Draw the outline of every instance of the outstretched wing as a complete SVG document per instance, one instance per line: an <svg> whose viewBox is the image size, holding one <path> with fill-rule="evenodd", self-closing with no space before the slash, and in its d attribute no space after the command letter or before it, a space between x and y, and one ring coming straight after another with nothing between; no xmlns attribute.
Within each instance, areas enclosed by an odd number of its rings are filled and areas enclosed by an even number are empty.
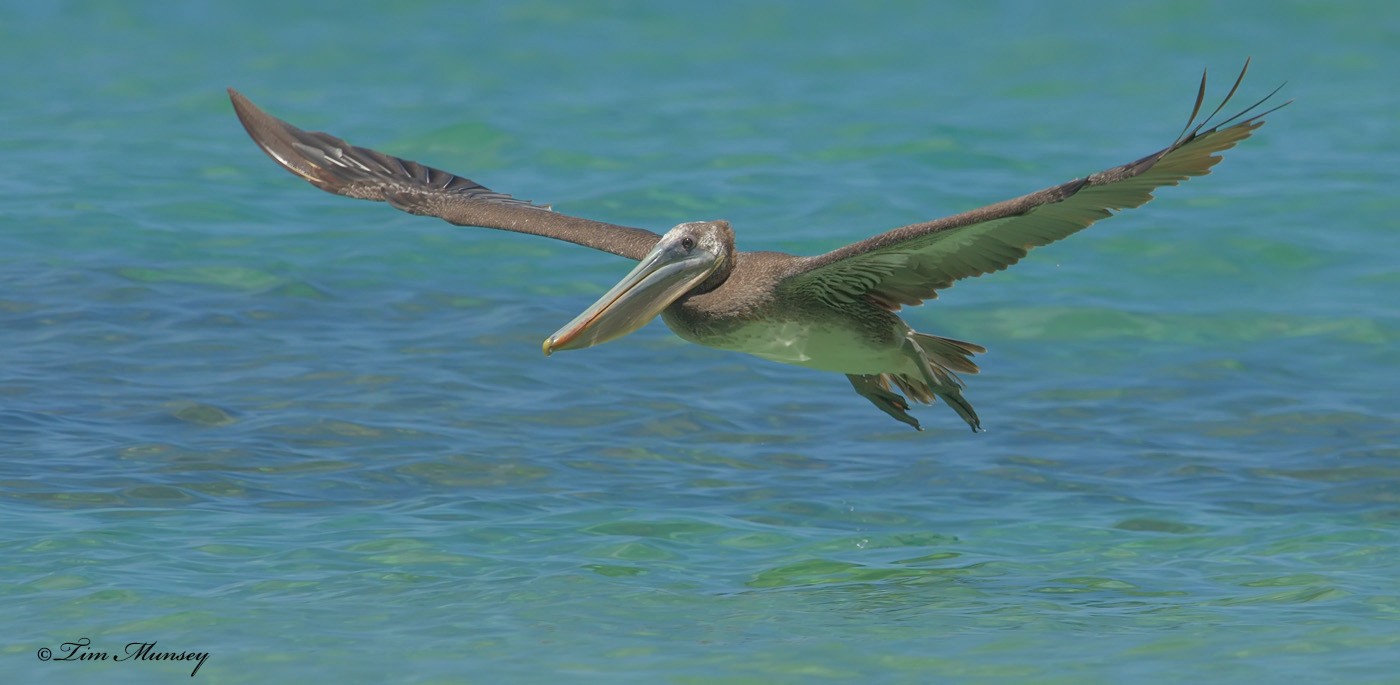
<svg viewBox="0 0 1400 685"><path fill-rule="evenodd" d="M387 202L395 208L413 214L439 217L453 224L500 229L555 238L640 261L660 238L654 232L564 215L492 190L468 179L424 165L351 144L326 133L305 131L267 114L234 89L228 89L236 114L251 137L271 158L290 171L326 191L355 198Z"/></svg>
<svg viewBox="0 0 1400 685"><path fill-rule="evenodd" d="M1138 207L1152 199L1154 189L1205 174L1221 159L1215 154L1233 147L1265 122L1261 118L1289 102L1229 125L1265 103L1278 89L1248 108L1209 129L1205 128L1236 92L1249 66L1247 60L1233 87L1213 113L1193 127L1204 98L1206 82L1204 74L1193 111L1181 135L1170 146L1138 160L1034 193L935 221L908 225L822 255L801 260L783 284L834 303L850 301L863 296L892 311L936 297L937 291L951 286L955 281L1005 269L1023 258L1030 249L1060 240L1119 210Z"/></svg>

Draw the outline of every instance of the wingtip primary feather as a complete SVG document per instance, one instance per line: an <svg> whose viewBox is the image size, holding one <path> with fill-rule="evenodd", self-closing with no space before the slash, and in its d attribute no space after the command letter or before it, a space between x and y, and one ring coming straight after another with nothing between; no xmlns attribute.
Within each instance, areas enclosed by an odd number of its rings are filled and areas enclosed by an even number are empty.
<svg viewBox="0 0 1400 685"><path fill-rule="evenodd" d="M1241 70L1231 88L1212 113L1204 119L1196 129L1198 131L1208 125L1211 120L1230 102L1240 86L1248 70L1251 58L1247 57Z"/></svg>
<svg viewBox="0 0 1400 685"><path fill-rule="evenodd" d="M1191 112L1186 123L1176 139L1177 143L1187 136L1187 134L1199 113L1204 101L1207 85L1208 69L1203 69L1203 71L1195 101Z"/></svg>

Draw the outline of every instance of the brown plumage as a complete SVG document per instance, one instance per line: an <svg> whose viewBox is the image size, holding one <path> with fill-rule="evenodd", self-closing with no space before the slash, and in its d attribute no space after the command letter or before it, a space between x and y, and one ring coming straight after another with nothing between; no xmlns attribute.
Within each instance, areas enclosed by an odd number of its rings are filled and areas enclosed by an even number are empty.
<svg viewBox="0 0 1400 685"><path fill-rule="evenodd" d="M920 429L904 396L927 404L942 397L976 432L981 422L963 395L958 373L978 373L972 356L986 351L979 345L915 332L893 312L929 299L958 280L1006 269L1031 249L1058 240L1118 211L1147 203L1156 189L1207 173L1225 151L1251 135L1277 107L1245 118L1279 90L1217 125L1209 124L1236 92L1248 68L1247 60L1232 88L1212 114L1195 124L1206 92L1204 75L1189 122L1173 144L1132 162L1030 194L946 218L904 226L818 256L804 257L772 252L739 252L727 221L684 223L661 235L646 230L573 217L489 189L469 179L351 144L328 134L304 131L266 114L237 92L229 91L237 115L252 138L275 161L324 191L384 202L409 213L439 217L454 224L502 229L559 239L640 261L639 268L599 302L545 343L546 352L595 345L631 332L659 313L673 331L687 340L792 364L845 373L856 391L895 419ZM665 290L664 301L637 302L637 291Z"/></svg>

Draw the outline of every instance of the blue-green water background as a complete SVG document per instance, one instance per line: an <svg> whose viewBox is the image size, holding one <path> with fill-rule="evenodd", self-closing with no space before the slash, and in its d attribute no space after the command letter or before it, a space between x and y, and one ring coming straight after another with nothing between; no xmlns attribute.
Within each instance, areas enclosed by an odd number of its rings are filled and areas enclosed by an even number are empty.
<svg viewBox="0 0 1400 685"><path fill-rule="evenodd" d="M197 682L677 682L1400 682L1400 428L1397 424L1400 140L1400 13L1392 3L607 3L28 3L0 7L0 642L5 682L188 682L188 665L39 662L36 651L83 637L113 653L132 640L212 653ZM817 253L888 228L995 201L1133 159L1170 141L1187 115L1201 67L1211 68L1219 96L1246 55L1255 59L1241 103L1287 80L1288 106L1209 175L990 277L964 283L906 316L914 326L990 347L968 392L989 432L973 436L946 407L921 408L922 435L886 418L837 377L687 345L657 324L613 344L543 359L539 343L630 268L625 261L562 243L447 224L317 192L270 163L238 128L222 89L233 85L287 120L449 169L561 211L660 230L687 219L731 219L745 248Z"/></svg>

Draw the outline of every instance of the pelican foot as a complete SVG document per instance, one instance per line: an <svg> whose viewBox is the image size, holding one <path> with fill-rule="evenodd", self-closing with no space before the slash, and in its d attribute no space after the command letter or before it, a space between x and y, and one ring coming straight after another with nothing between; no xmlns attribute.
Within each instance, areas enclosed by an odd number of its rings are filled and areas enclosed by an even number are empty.
<svg viewBox="0 0 1400 685"><path fill-rule="evenodd" d="M905 398L889 390L878 375L854 375L848 374L847 377L855 391L891 417L920 431L923 430L918 420L907 413L909 406Z"/></svg>

